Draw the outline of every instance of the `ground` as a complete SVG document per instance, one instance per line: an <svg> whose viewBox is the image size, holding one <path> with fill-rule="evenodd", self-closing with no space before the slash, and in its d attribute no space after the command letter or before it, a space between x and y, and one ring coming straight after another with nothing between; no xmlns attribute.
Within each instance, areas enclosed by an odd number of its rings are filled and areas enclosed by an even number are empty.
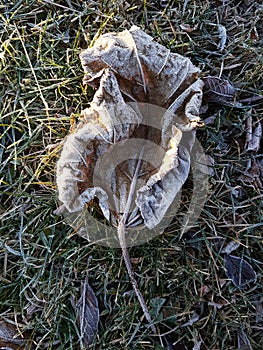
<svg viewBox="0 0 263 350"><path fill-rule="evenodd" d="M15 349L81 349L75 306L81 294L81 285L87 274L87 261L91 257L88 279L98 299L100 312L99 330L90 349L173 349L218 350L251 349L258 350L263 348L262 245L262 163L259 149L247 150L248 130L255 130L262 119L262 64L263 8L260 1L191 1L69 1L25 0L0 2L0 103L1 127L0 172L1 176L0 237L0 345ZM58 204L55 180L55 167L63 139L78 120L82 109L86 108L94 95L94 90L82 85L83 73L78 54L104 32L127 30L134 24L139 26L157 41L172 51L189 57L202 71L201 77L216 76L230 81L236 89L236 100L243 106L215 104L203 109L202 119L206 119L206 125L198 130L198 139L214 163L214 171L209 181L209 195L203 210L194 227L180 238L180 215L191 201L191 175L184 188L180 212L164 234L142 245L130 249L131 260L140 287L160 333L168 333L166 338L170 345L152 335L132 290L120 250L92 244L80 237L58 216L53 213ZM244 288L237 288L226 274L222 249L231 241L241 243L232 254L247 261L256 273L257 281ZM8 343L5 334L14 334L18 337ZM25 344L21 337L33 341Z"/></svg>

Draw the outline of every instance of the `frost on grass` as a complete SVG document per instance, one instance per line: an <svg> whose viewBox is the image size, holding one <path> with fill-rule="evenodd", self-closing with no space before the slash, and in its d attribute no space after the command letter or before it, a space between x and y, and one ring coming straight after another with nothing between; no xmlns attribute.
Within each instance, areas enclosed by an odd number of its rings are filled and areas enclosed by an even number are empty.
<svg viewBox="0 0 263 350"><path fill-rule="evenodd" d="M82 119L75 132L67 137L57 167L57 183L60 200L69 213L74 213L82 210L86 204L95 200L99 206L103 215L112 225L117 226L121 215L130 204L125 227L141 225L151 229L159 224L187 178L190 170L190 153L195 140L195 129L200 124L199 111L202 100L203 81L198 78L199 69L192 64L190 60L170 51L156 42L152 38L137 27L133 27L128 31L101 35L92 47L83 51L80 57L85 74L83 83L94 87L96 92L89 108L82 111ZM137 178L132 201L129 195L135 174Z"/></svg>

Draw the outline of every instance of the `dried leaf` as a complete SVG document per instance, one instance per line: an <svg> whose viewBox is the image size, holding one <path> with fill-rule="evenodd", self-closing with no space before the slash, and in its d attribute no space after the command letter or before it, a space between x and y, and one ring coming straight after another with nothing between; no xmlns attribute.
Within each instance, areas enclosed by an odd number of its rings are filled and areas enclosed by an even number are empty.
<svg viewBox="0 0 263 350"><path fill-rule="evenodd" d="M229 81L221 79L216 77L209 76L202 79L205 83L204 90L204 97L207 101L209 104L209 102L226 105L233 104L236 91L232 84Z"/></svg>
<svg viewBox="0 0 263 350"><path fill-rule="evenodd" d="M225 255L224 259L226 272L228 278L231 279L234 285L239 288L242 289L246 287L251 283L255 283L257 278L257 276L251 265L242 258L236 256L230 255Z"/></svg>
<svg viewBox="0 0 263 350"><path fill-rule="evenodd" d="M85 345L86 349L89 349L89 345L91 345L93 341L98 329L99 315L98 302L96 296L94 292L88 283L84 283L83 291L78 303L78 319L80 327L80 333L83 341Z"/></svg>
<svg viewBox="0 0 263 350"><path fill-rule="evenodd" d="M6 349L10 348L13 350L20 349L23 345L23 349L27 350L32 349L33 349L31 342L22 336L21 331L18 330L16 326L12 324L5 321L0 321L0 346L2 346L6 348Z"/></svg>
<svg viewBox="0 0 263 350"><path fill-rule="evenodd" d="M137 258L130 258L130 261L134 264L138 264L142 262L143 260L143 258L141 257Z"/></svg>
<svg viewBox="0 0 263 350"><path fill-rule="evenodd" d="M160 44L154 42L151 37L137 27L131 27L130 31L126 30L120 33L110 33L100 36L93 47L83 51L80 56L85 74L84 83L98 88L90 107L82 112L83 119L77 127L75 132L67 137L57 167L57 183L60 200L69 213L79 213L85 208L85 204L94 202L95 197L103 215L113 226L117 226L120 218L126 207L139 155L143 151L143 160L141 161L133 197L129 205L131 209L126 227L134 227L143 226L152 231L161 222L187 178L190 170L190 153L195 141L195 128L200 124L199 111L201 104L203 83L198 77L199 69L194 66L189 59L171 52ZM127 237L127 246L134 244L134 237ZM116 237L110 243L117 246Z"/></svg>

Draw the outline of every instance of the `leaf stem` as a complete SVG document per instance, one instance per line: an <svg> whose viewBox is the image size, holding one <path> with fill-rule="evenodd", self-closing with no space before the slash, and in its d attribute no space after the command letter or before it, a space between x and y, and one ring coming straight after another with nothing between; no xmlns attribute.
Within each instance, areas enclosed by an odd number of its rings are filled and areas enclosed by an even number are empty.
<svg viewBox="0 0 263 350"><path fill-rule="evenodd" d="M118 236L124 260L128 273L131 283L140 303L141 306L144 314L154 334L157 334L157 331L153 323L147 306L143 296L139 288L133 272L127 247L126 245L125 232L125 225L123 220L121 219L118 225Z"/></svg>

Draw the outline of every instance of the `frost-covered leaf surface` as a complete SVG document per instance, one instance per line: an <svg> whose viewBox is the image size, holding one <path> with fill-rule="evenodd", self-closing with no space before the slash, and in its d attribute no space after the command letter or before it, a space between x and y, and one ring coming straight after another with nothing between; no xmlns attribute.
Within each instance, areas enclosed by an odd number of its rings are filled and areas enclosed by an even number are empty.
<svg viewBox="0 0 263 350"><path fill-rule="evenodd" d="M229 254L224 257L226 273L228 277L229 278L230 278L234 285L239 288L243 288L248 287L249 283L255 283L257 278L256 272L254 271L252 267L247 261L242 258L235 256Z"/></svg>
<svg viewBox="0 0 263 350"><path fill-rule="evenodd" d="M78 324L79 322L81 340L85 345L86 349L89 349L89 347L92 343L96 335L98 329L99 315L98 303L97 298L93 290L88 283L85 282L82 290L82 294L79 300L78 305Z"/></svg>
<svg viewBox="0 0 263 350"><path fill-rule="evenodd" d="M205 84L204 87L204 98L209 102L228 105L234 102L234 97L236 93L236 91L234 87L229 81L219 78L211 76L208 76L203 78Z"/></svg>
<svg viewBox="0 0 263 350"><path fill-rule="evenodd" d="M82 111L82 119L75 132L67 137L57 167L57 182L60 200L70 213L81 211L87 203L97 197L103 216L113 225L118 225L119 215L125 211L137 162L142 157L137 175L137 181L127 222L125 227L143 225L150 229L154 228L160 223L188 176L190 168L190 155L195 139L195 129L200 123L199 113L202 97L203 82L198 78L199 69L194 66L189 59L174 53L152 40L152 38L137 27L133 27L120 33L112 33L101 35L92 47L82 52L80 56L85 73L84 83L95 86L97 90L90 107Z"/></svg>

